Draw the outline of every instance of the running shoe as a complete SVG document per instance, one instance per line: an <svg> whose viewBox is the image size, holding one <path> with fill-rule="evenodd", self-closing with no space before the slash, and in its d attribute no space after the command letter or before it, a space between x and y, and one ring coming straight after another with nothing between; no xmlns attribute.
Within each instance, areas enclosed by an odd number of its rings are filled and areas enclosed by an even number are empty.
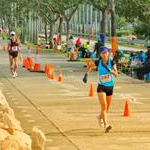
<svg viewBox="0 0 150 150"><path fill-rule="evenodd" d="M13 78L17 77L16 76L14 72L13 74Z"/></svg>
<svg viewBox="0 0 150 150"><path fill-rule="evenodd" d="M112 128L112 126L110 125L106 125L105 128L105 133L109 133L109 132Z"/></svg>
<svg viewBox="0 0 150 150"><path fill-rule="evenodd" d="M17 72L14 72L16 78L18 76Z"/></svg>
<svg viewBox="0 0 150 150"><path fill-rule="evenodd" d="M15 72L13 72L13 78L17 77L19 75Z"/></svg>

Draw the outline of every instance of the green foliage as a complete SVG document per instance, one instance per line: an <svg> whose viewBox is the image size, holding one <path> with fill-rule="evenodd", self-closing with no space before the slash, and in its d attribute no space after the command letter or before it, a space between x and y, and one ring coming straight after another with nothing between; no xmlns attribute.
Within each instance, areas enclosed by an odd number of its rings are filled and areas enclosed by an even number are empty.
<svg viewBox="0 0 150 150"><path fill-rule="evenodd" d="M141 22L136 26L135 27L135 33L137 34L138 38L145 40L150 40L150 25L148 24L146 24L142 22Z"/></svg>
<svg viewBox="0 0 150 150"><path fill-rule="evenodd" d="M135 31L137 33L138 37L146 39L147 38L149 38L150 32L149 28L150 20L150 0L116 0L117 4L116 5L117 14L122 17L123 15L126 18L127 22L132 22L130 23L135 24L136 22Z"/></svg>
<svg viewBox="0 0 150 150"><path fill-rule="evenodd" d="M7 39L8 37L8 33L6 32L2 32L1 35L2 39Z"/></svg>
<svg viewBox="0 0 150 150"><path fill-rule="evenodd" d="M117 30L117 36L121 37L122 36L128 36L133 34L133 31L131 30Z"/></svg>
<svg viewBox="0 0 150 150"><path fill-rule="evenodd" d="M131 24L127 22L126 18L122 16L121 18L119 15L116 15L116 25L117 29L120 29L125 28L129 25Z"/></svg>
<svg viewBox="0 0 150 150"><path fill-rule="evenodd" d="M99 10L105 9L109 9L109 0L89 0L89 1L93 6Z"/></svg>

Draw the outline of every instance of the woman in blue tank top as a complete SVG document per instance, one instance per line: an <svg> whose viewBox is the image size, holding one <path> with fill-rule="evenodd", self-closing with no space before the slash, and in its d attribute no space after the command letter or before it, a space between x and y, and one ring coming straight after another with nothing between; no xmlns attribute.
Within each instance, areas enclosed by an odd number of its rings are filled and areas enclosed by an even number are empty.
<svg viewBox="0 0 150 150"><path fill-rule="evenodd" d="M109 49L105 47L101 47L99 50L101 58L103 58L96 64L98 67L98 76L99 78L97 90L99 100L101 107L101 112L99 117L98 117L100 125L104 127L105 128L105 132L110 132L108 131L112 129L112 126L108 124L107 119L107 114L111 101L113 93L114 81L114 75L116 78L118 74L116 65L114 61L110 58L110 54ZM90 67L82 80L86 83L87 82L87 78L88 74L91 69Z"/></svg>

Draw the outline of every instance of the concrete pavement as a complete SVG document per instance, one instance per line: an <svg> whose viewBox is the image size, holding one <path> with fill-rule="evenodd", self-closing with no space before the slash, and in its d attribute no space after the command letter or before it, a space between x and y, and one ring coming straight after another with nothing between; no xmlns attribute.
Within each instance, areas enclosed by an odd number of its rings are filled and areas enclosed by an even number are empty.
<svg viewBox="0 0 150 150"><path fill-rule="evenodd" d="M61 84L56 81L49 81L47 77L42 73L32 73L22 68L21 61L20 63L18 72L19 76L15 79L13 79L10 73L8 55L0 49L0 87L4 93L8 102L15 111L16 115L21 122L23 127L29 135L33 126L38 126L45 134L47 138L45 150L119 150L127 150L125 149L134 150L134 149L141 150L149 150L150 148L150 106L150 84L126 76L120 73L116 81L116 85L114 91L114 95L111 107L108 116L109 123L113 125L113 129L109 134L105 134L103 129L98 124L97 117L100 112L100 106L97 97L96 92L93 98L89 98L88 95L90 84L92 82L96 91L97 71L93 71L90 75L88 84L81 83L86 68L83 67L84 63L80 62L69 62L65 56L59 54L47 52L40 52L40 60L43 67L46 63L54 65L55 76L61 69L64 80ZM123 117L124 102L126 98L130 98L130 105L131 117ZM23 55L26 57L27 53L25 46L23 49Z"/></svg>

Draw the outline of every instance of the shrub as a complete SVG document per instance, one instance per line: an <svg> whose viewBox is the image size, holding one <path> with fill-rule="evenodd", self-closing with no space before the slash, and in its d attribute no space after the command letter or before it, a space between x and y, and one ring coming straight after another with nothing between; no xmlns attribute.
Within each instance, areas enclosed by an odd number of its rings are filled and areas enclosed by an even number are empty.
<svg viewBox="0 0 150 150"><path fill-rule="evenodd" d="M131 30L117 30L116 34L117 34L118 37L124 36L128 36L133 34L133 31Z"/></svg>

